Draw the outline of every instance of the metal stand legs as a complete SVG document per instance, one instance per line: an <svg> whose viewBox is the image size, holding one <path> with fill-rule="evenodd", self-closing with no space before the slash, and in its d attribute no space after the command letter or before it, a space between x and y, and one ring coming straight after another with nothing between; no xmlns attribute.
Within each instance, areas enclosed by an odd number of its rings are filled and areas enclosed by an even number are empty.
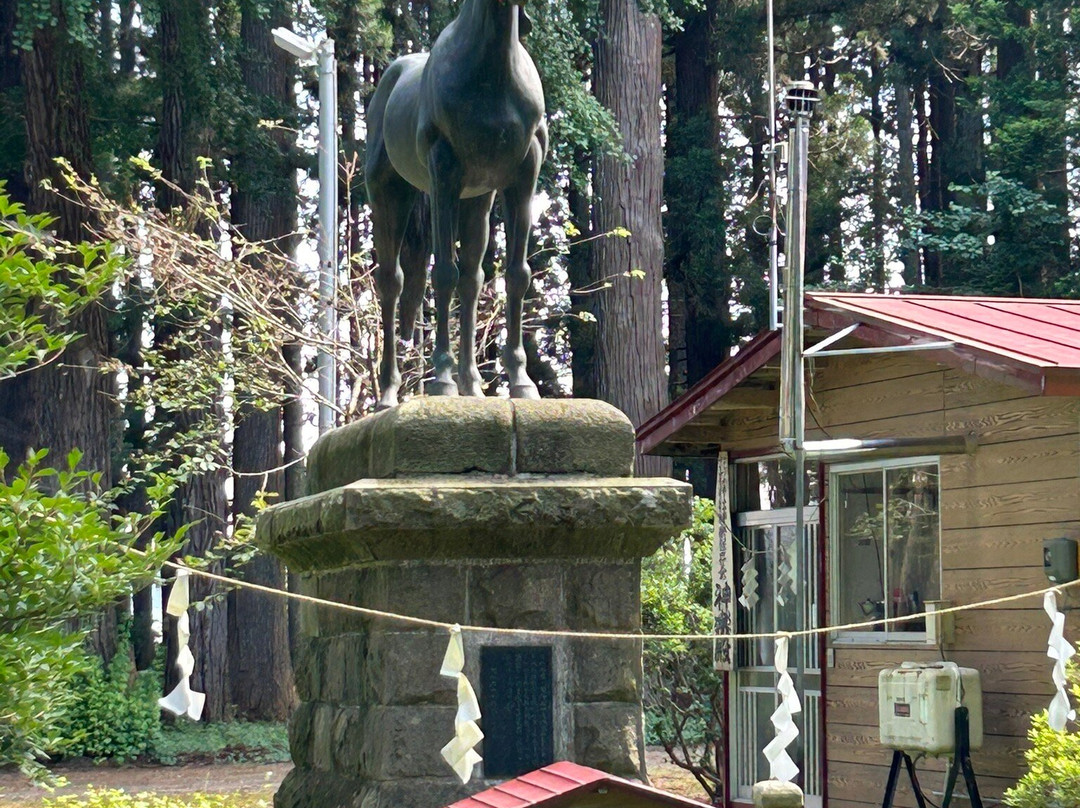
<svg viewBox="0 0 1080 808"><path fill-rule="evenodd" d="M972 808L983 808L971 761L968 712L966 707L962 706L955 709L955 728L956 752L950 763L944 796L940 808L949 808L953 795L958 775L962 770L967 788L967 795ZM892 808L900 772L901 761L905 764L918 807L928 808L917 778L913 761L907 753L897 749L894 753L886 788L882 808Z"/></svg>

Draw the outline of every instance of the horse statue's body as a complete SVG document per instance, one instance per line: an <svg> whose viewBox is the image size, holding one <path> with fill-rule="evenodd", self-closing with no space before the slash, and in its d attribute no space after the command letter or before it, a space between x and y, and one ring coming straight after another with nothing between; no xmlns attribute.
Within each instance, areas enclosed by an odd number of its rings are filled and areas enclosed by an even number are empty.
<svg viewBox="0 0 1080 808"><path fill-rule="evenodd" d="M429 54L413 54L396 59L386 70L369 105L366 178L378 262L375 277L382 315L383 351L379 369L380 409L397 404L400 383L394 326L399 297L402 339L412 339L425 289L427 254L422 251L402 264L401 246L418 193L430 194L434 258L433 280L437 318L432 380L425 389L435 395L484 395L475 355L477 304L483 277L481 262L487 248L490 212L496 192L502 196L506 227L507 342L502 356L512 397L538 398L538 391L526 373L522 334L522 302L531 279L525 254L531 225L531 201L547 145L543 91L535 65L519 40L530 24L517 0L465 0L460 12L437 39ZM455 384L449 338L449 310L455 287L460 301L460 363Z"/></svg>

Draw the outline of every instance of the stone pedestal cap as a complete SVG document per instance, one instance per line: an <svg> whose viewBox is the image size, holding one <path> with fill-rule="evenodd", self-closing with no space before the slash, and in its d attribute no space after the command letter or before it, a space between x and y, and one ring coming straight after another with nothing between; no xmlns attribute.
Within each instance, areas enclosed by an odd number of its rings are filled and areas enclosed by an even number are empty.
<svg viewBox="0 0 1080 808"><path fill-rule="evenodd" d="M298 571L325 570L366 563L425 559L584 558L639 558L652 554L664 541L691 523L693 489L686 483L666 478L520 477L492 478L480 476L446 475L384 480L367 479L266 509L258 517L256 532L258 543Z"/></svg>
<svg viewBox="0 0 1080 808"><path fill-rule="evenodd" d="M634 429L624 414L616 408L597 400L571 399L533 401L467 397L420 397L327 433L318 440L308 456L308 493L315 494L367 478L390 478L432 474L460 474L473 472L503 475L528 474L585 474L607 477L631 476L634 457Z"/></svg>
<svg viewBox="0 0 1080 808"><path fill-rule="evenodd" d="M752 796L754 808L804 808L804 798L802 790L794 783L771 780L756 782L752 788Z"/></svg>

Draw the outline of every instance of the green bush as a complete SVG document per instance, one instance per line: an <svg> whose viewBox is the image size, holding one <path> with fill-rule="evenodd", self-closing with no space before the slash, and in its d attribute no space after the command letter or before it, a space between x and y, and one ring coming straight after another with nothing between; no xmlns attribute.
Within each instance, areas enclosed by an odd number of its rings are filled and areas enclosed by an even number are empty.
<svg viewBox="0 0 1080 808"><path fill-rule="evenodd" d="M1062 733L1051 729L1047 723L1047 715L1044 711L1033 717L1028 735L1032 747L1024 753L1028 770L1015 787L1006 791L1003 802L1012 808L1074 808L1080 805L1080 732L1068 727ZM1073 666L1069 671L1070 688L1075 704L1080 698L1080 670Z"/></svg>
<svg viewBox="0 0 1080 808"><path fill-rule="evenodd" d="M112 493L101 490L99 474L77 469L82 456L73 450L62 470L42 467L46 451L32 453L7 479L3 476L9 459L0 451L0 763L14 763L30 776L45 777L40 761L73 739L60 728L79 698L71 684L81 676L95 676L82 649L87 630L81 620L130 593L133 582L146 586L169 553L177 547L183 533L166 542L161 535L151 536L149 554L126 553L124 548L160 517L160 505L146 515L112 513ZM162 480L148 489L148 496L156 503L166 502L170 487Z"/></svg>
<svg viewBox="0 0 1080 808"><path fill-rule="evenodd" d="M107 667L103 666L98 658L88 658L81 671L74 676L71 685L74 697L67 709L61 725L61 739L57 751L69 755L128 760L145 754L155 747L159 730L159 709L157 699L161 691L161 680L155 671L135 672L128 644L123 638L117 652Z"/></svg>
<svg viewBox="0 0 1080 808"><path fill-rule="evenodd" d="M238 722L207 724L178 721L175 725L163 727L157 736L150 757L161 763L170 764L192 760L212 759L217 761L270 763L289 761L288 735L286 723Z"/></svg>
<svg viewBox="0 0 1080 808"><path fill-rule="evenodd" d="M232 793L220 794L196 793L181 795L162 795L150 793L130 794L121 790L111 789L90 789L86 794L79 796L66 796L45 800L42 804L42 808L269 808L272 799L265 795L245 793Z"/></svg>
<svg viewBox="0 0 1080 808"><path fill-rule="evenodd" d="M668 640L646 642L644 650L645 685L644 690L646 743L664 747L672 761L692 772L710 796L714 795L722 753L723 705L722 675L713 669L712 643L707 641L691 642ZM711 568L714 505L707 499L695 499L693 525L642 563L642 630L651 634L711 634L713 627L711 604L712 577ZM687 540L690 548L689 559L685 553Z"/></svg>

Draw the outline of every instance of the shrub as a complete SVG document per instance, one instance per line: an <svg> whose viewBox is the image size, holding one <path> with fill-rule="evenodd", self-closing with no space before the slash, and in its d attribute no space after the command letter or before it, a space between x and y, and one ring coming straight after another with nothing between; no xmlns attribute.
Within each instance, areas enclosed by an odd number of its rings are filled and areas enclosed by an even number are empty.
<svg viewBox="0 0 1080 808"><path fill-rule="evenodd" d="M89 658L71 683L74 697L61 723L61 740L57 750L63 754L127 760L147 753L155 746L159 729L159 708L156 702L161 690L160 678L155 671L136 672L129 651L129 643L121 632L122 641L109 665L103 666L98 658Z"/></svg>
<svg viewBox="0 0 1080 808"><path fill-rule="evenodd" d="M161 763L170 764L196 759L211 759L220 761L269 763L289 761L288 733L286 723L238 722L207 724L178 721L175 725L163 727L156 737L151 757Z"/></svg>
<svg viewBox="0 0 1080 808"><path fill-rule="evenodd" d="M711 641L689 642L670 640L646 642L644 650L645 685L644 690L646 742L663 746L672 762L691 773L714 802L722 796L720 774L723 768L723 677L713 669ZM711 592L712 582L711 562L714 506L709 500L695 499L693 525L642 563L642 629L649 634L699 634L712 632ZM691 552L686 558L687 541Z"/></svg>
<svg viewBox="0 0 1080 808"><path fill-rule="evenodd" d="M1080 805L1080 732L1067 728L1061 733L1048 727L1046 711L1033 716L1028 735L1032 747L1024 753L1028 770L1016 785L1004 794L1004 803L1012 808L1073 808ZM1080 669L1073 667L1069 671L1070 688L1074 701L1080 700Z"/></svg>
<svg viewBox="0 0 1080 808"><path fill-rule="evenodd" d="M147 487L148 513L120 515L114 507L118 491L104 491L101 474L81 470L78 450L58 459L57 468L45 467L47 450L40 449L23 458L10 458L0 451L0 764L12 763L34 777L45 777L40 760L61 742L59 727L75 697L70 685L73 677L88 670L81 646L87 633L86 619L130 592L133 582L143 586L178 545L182 535L170 540L151 535L172 488L160 475ZM0 379L35 370L59 357L79 336L71 324L78 312L109 294L125 265L109 244L65 244L49 233L54 220L41 216L29 216L9 198L0 183ZM125 550L140 537L147 538L148 554L135 554Z"/></svg>
<svg viewBox="0 0 1080 808"><path fill-rule="evenodd" d="M183 536L165 542L159 534L149 542L155 549L147 555L129 554L123 549L161 515L157 505L148 516L112 514L110 495L100 488L100 475L77 469L81 455L72 451L63 470L43 468L44 450L32 454L7 480L2 476L9 459L0 451L0 763L14 763L30 776L46 776L38 761L65 745L61 726L78 697L70 683L80 676L95 676L81 647L87 633L78 621L130 592L132 582L146 583ZM153 502L165 502L169 487L162 481L148 490Z"/></svg>

